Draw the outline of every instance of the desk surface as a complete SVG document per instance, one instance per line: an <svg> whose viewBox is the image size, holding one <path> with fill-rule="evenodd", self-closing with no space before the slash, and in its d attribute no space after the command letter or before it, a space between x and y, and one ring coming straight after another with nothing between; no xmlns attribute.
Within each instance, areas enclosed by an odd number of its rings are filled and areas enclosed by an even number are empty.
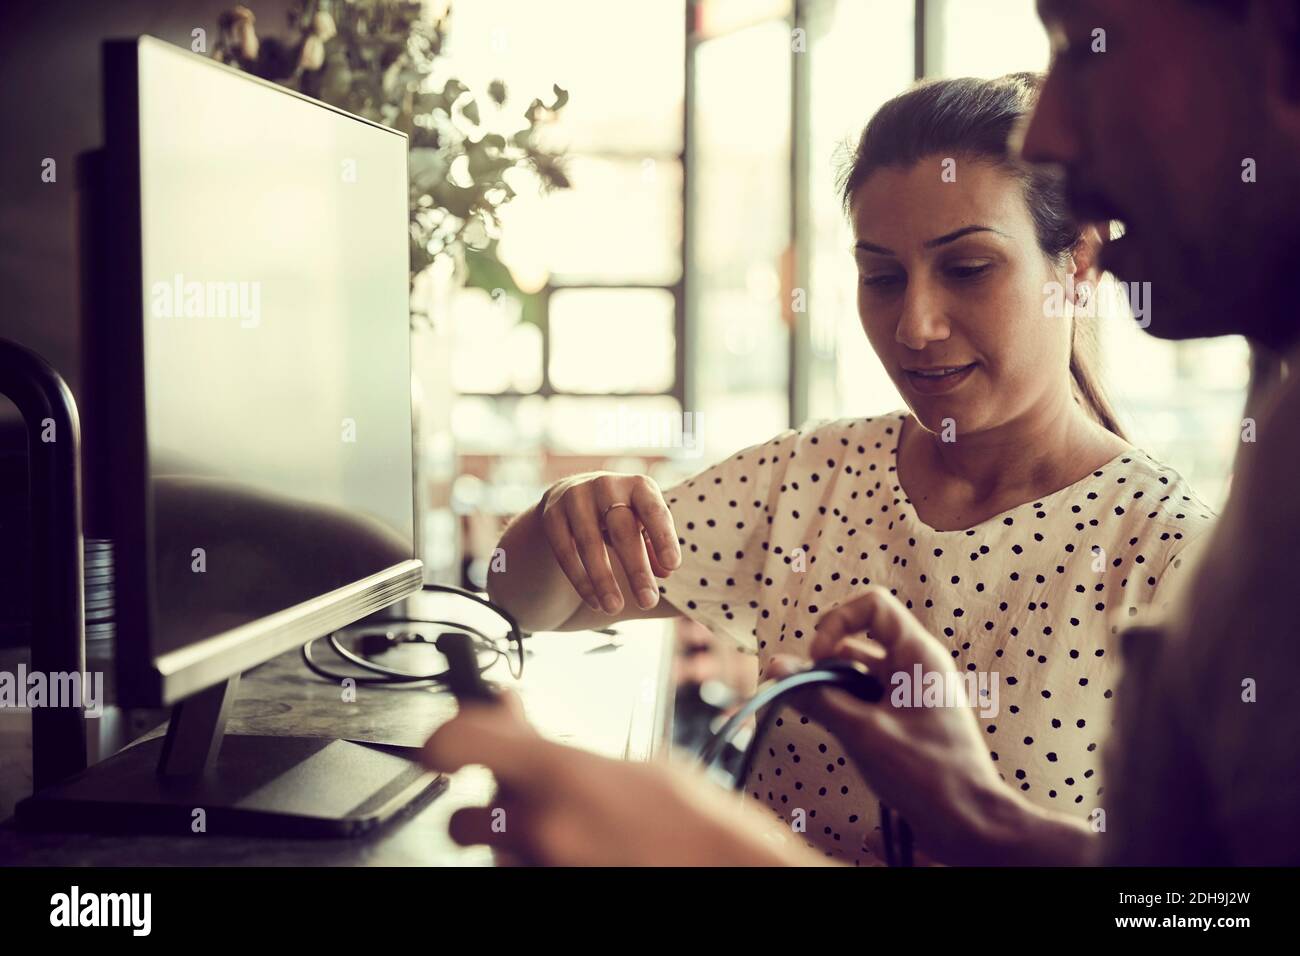
<svg viewBox="0 0 1300 956"><path fill-rule="evenodd" d="M487 675L519 691L529 717L546 736L614 757L649 759L669 743L671 713L672 621L652 620L618 624L614 636L591 632L537 634L530 638L523 681L514 682L502 660ZM9 821L0 826L0 865L485 865L493 861L484 848L459 848L447 837L447 819L459 807L485 803L493 793L490 775L482 768L467 768L452 776L448 788L422 809L366 838L326 840L221 837L211 834L119 837L58 833L23 833ZM422 744L431 731L455 711L455 700L440 689L358 687L355 704L340 706L339 688L308 673L295 650L244 674L228 727L228 733L337 737L412 746Z"/></svg>

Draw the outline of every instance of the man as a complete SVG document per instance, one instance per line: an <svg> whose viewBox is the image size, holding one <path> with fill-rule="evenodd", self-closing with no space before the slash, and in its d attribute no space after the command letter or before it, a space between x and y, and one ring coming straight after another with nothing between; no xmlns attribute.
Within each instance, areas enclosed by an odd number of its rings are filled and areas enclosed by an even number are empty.
<svg viewBox="0 0 1300 956"><path fill-rule="evenodd" d="M1092 825L1034 807L1000 777L969 708L897 708L862 703L838 691L818 691L799 701L800 709L835 732L875 791L907 821L929 856L948 863L1300 864L1300 564L1295 553L1300 544L1300 385L1294 376L1252 391L1230 499L1195 568L1187 567L1180 601L1159 629L1141 627L1122 636L1126 665L1106 780ZM1102 264L1124 280L1152 283L1151 333L1170 339L1240 333L1284 368L1299 359L1300 311L1294 288L1300 277L1300 0L1040 0L1039 11L1053 41L1053 65L1021 147L1025 160L1062 166L1080 221L1123 220L1125 236L1107 247ZM539 741L511 700L504 706L472 706L429 739L427 759L442 770L481 762L497 773L511 825L504 835L490 833L488 810L461 812L453 826L457 839L489 842L534 861L558 863L809 863L819 859L753 807L739 808L682 771L610 761ZM858 659L880 673L952 670L949 651L884 591L874 590L824 615L812 656Z"/></svg>

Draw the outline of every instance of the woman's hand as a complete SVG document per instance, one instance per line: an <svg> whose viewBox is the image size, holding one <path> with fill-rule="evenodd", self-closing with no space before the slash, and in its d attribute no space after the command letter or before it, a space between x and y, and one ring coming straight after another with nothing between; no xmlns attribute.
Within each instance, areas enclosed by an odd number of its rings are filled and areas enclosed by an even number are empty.
<svg viewBox="0 0 1300 956"><path fill-rule="evenodd" d="M575 590L592 609L613 615L622 611L626 603L610 558L620 566L637 605L644 611L655 607L660 599L654 577L665 577L681 563L675 526L656 482L645 476L596 472L564 479L549 488L539 505L544 533L557 563Z"/></svg>
<svg viewBox="0 0 1300 956"><path fill-rule="evenodd" d="M880 798L909 822L919 844L939 861L956 864L1035 863L1085 863L1091 836L1081 821L1045 814L1004 783L996 771L971 706L959 684L958 706L896 706L889 690L879 703L866 703L836 688L811 690L799 699L797 707L836 735ZM918 665L923 676L935 674L944 681L961 679L945 645L929 634L905 607L883 588L871 587L865 594L821 616L810 651L814 660L836 658L858 661L891 686L899 674L911 685ZM784 676L809 666L797 658L782 656L771 660L767 676Z"/></svg>
<svg viewBox="0 0 1300 956"><path fill-rule="evenodd" d="M745 865L818 864L825 862L774 817L746 804L687 768L614 760L545 740L525 720L518 698L507 690L496 703L465 703L458 715L438 729L424 746L424 763L432 769L449 773L471 764L483 764L493 772L500 788L493 806L461 809L452 816L451 837L462 845L485 844L519 863L550 865Z"/></svg>

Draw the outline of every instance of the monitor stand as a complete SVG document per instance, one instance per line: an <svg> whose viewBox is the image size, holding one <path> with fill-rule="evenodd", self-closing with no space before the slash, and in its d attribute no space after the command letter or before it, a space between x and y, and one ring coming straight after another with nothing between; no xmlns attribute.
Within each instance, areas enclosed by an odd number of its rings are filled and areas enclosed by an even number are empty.
<svg viewBox="0 0 1300 956"><path fill-rule="evenodd" d="M45 788L17 805L17 823L25 828L124 833L194 834L290 837L346 837L363 835L402 814L418 809L446 787L445 777L430 773L417 763L419 748L324 738L225 734L225 721L239 681L238 676L198 693L175 706L165 737L146 739L61 782Z"/></svg>

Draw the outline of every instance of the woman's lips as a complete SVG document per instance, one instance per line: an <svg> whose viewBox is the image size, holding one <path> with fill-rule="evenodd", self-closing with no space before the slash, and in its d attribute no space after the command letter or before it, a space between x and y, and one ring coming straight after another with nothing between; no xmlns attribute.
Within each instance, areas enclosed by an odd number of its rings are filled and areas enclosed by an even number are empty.
<svg viewBox="0 0 1300 956"><path fill-rule="evenodd" d="M905 370L905 375L910 387L917 393L927 395L945 394L955 389L968 379L978 363L971 363L966 365L941 367L927 369Z"/></svg>

